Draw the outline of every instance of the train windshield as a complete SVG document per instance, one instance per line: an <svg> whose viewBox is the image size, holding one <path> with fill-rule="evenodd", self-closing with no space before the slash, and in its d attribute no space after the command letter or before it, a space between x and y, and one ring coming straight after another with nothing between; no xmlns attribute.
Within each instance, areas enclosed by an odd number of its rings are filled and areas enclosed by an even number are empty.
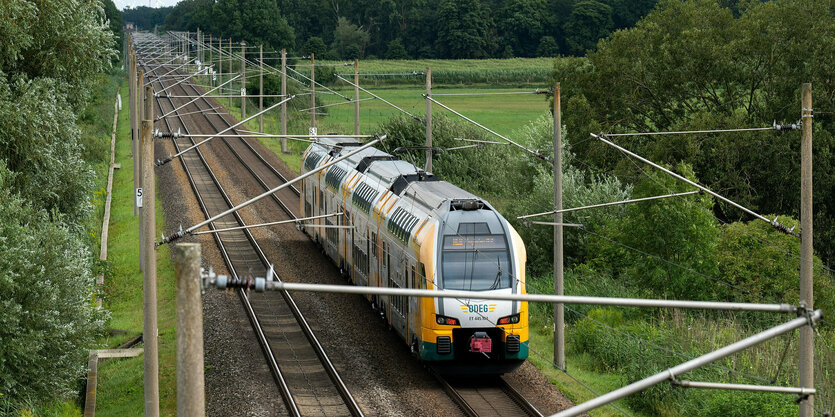
<svg viewBox="0 0 835 417"><path fill-rule="evenodd" d="M442 276L444 289L480 291L510 288L512 281L512 270L510 262L510 255L504 235L457 235L444 237L442 259Z"/></svg>

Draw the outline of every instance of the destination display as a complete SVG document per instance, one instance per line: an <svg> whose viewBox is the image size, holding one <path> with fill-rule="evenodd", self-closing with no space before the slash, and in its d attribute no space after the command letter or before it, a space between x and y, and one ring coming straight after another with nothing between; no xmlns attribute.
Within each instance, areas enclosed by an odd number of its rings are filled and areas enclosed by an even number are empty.
<svg viewBox="0 0 835 417"><path fill-rule="evenodd" d="M502 250L506 249L505 238L501 235L457 235L455 236L445 236L444 241L443 250Z"/></svg>

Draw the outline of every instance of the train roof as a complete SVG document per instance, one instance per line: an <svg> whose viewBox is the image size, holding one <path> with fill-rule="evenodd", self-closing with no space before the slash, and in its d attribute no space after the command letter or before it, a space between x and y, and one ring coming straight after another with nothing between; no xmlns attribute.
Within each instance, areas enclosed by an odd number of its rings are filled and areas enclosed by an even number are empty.
<svg viewBox="0 0 835 417"><path fill-rule="evenodd" d="M445 202L459 200L479 200L479 198L471 193L460 188L451 183L444 181L433 181L429 182L413 182L406 187L404 195L413 199L432 210L439 210Z"/></svg>

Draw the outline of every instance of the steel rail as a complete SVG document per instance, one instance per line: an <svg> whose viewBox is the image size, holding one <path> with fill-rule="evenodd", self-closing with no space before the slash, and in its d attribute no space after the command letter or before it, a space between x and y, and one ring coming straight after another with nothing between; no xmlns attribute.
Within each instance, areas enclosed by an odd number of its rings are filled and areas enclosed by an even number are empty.
<svg viewBox="0 0 835 417"><path fill-rule="evenodd" d="M287 292L281 292L284 298L306 337L338 392L342 396L346 406L353 416L361 416L362 412L352 395L338 373L295 302ZM260 247L248 231L244 231L265 266L269 264ZM249 144L243 141L253 154L257 156L259 161L270 168L280 179L287 181ZM224 140L232 151L254 176L258 177L250 167L245 164L243 160L225 139ZM213 179L222 194L228 206L232 206L231 202L225 194L213 174ZM255 312L252 310L251 319L254 325L260 329ZM246 294L241 295L245 299L248 309L253 310ZM216 124L204 114L208 123L217 130ZM235 216L240 225L246 225L236 212ZM267 348L266 339L264 336L262 345L262 349ZM273 278L280 281L280 277L273 271ZM231 125L224 117L220 116L224 123ZM203 99L206 104L211 105L204 97ZM202 153L198 153L205 164ZM290 215L295 218L291 211L287 210ZM185 85L179 86L185 91ZM180 121L184 128L186 123ZM196 89L193 85L189 85L192 89ZM299 193L296 189L292 187L293 191ZM268 355L272 356L271 350ZM279 199L277 202L282 204Z"/></svg>
<svg viewBox="0 0 835 417"><path fill-rule="evenodd" d="M350 412L354 415L362 415L361 410L350 392L339 375L331 361L292 297L288 292L282 292L282 296L291 308L292 313L296 318L309 342L313 345L316 354L322 362L325 370L329 375L346 404ZM222 140L239 161L264 188L268 190L271 189L266 183L244 159L225 137L220 136ZM247 142L242 140L246 146L264 166L268 167L277 177L285 183L289 182L273 167ZM275 194L271 194L272 199L293 219L298 218ZM219 118L235 132L237 125L229 121L221 114ZM215 130L221 129L205 114L205 118ZM289 188L298 195L298 190L291 184ZM211 106L207 99L203 98L203 102ZM281 281L280 277L273 271L277 280ZM189 85L193 90L198 91L193 85ZM263 261L267 263L265 256Z"/></svg>
<svg viewBox="0 0 835 417"><path fill-rule="evenodd" d="M511 411L506 408L511 408L510 403L519 408L513 411L514 415L518 412L533 417L543 417L543 414L536 409L524 396L511 386L502 378L499 377L495 379L495 385L481 387L469 388L477 393L478 397L484 400L484 393L480 392L478 388L485 389L494 389L499 390L491 392L494 396L496 402L505 406L504 410L498 410L490 402L490 407L495 415L502 416ZM429 372L441 385L444 390L465 414L470 417L486 417L487 413L483 412L479 413L477 407L468 400L463 392L468 390L466 388L456 387L455 385L433 368L429 368Z"/></svg>
<svg viewBox="0 0 835 417"><path fill-rule="evenodd" d="M247 295L244 290L238 290L238 294L244 306L262 350L265 354L268 365L282 394L283 399L291 414L296 417L300 417L301 414L293 396L289 389L289 385L278 365L276 358L271 349L262 328L255 314ZM181 160L183 168L202 211L209 217L210 213L195 181L194 176L185 160ZM238 275L223 240L219 235L215 234L214 239L227 266L233 274ZM228 204L232 205L216 177L203 156L199 148L196 153L210 175L212 181ZM179 121L183 129L188 130L185 121L178 115ZM235 217L238 222L243 224L243 221L236 212ZM247 239L254 241L249 232L245 231ZM170 131L170 123L167 118L163 120ZM159 97L156 98L161 111L162 105ZM168 99L173 109L174 105L173 100ZM173 141L175 148L179 149L177 142ZM211 229L215 229L214 224L210 224Z"/></svg>

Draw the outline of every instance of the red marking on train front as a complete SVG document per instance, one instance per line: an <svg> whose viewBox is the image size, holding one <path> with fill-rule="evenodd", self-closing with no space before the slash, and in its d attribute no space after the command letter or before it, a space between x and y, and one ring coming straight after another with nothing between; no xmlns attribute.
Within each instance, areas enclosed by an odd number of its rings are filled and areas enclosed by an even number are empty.
<svg viewBox="0 0 835 417"><path fill-rule="evenodd" d="M484 337L475 336L470 339L470 352L481 353L491 353L492 349L492 340L488 337L490 336Z"/></svg>

